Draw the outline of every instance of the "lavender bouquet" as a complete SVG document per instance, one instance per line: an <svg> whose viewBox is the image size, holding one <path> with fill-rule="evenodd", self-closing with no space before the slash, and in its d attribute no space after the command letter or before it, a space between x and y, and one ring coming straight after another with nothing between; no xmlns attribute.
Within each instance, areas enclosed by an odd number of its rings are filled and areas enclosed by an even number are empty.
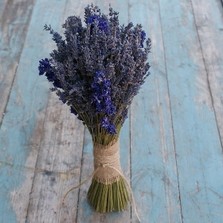
<svg viewBox="0 0 223 223"><path fill-rule="evenodd" d="M109 8L109 15L103 14L99 8L92 4L85 7L85 14L84 25L79 17L74 16L68 17L63 26L65 39L58 33L53 30L51 26L45 25L45 30L49 31L58 47L50 53L50 57L39 61L39 75L45 75L53 86L51 90L56 92L62 102L70 106L70 110L88 129L93 139L94 168L92 182L87 195L90 203L96 211L101 212L121 211L126 208L131 199L129 189L120 166L118 138L121 128L127 117L128 110L133 98L138 92L145 79L148 75L148 71L150 67L147 59L151 46L151 42L149 38L146 39L146 33L139 24L135 26L131 23L126 26L119 24L118 13L113 10L111 6Z"/></svg>

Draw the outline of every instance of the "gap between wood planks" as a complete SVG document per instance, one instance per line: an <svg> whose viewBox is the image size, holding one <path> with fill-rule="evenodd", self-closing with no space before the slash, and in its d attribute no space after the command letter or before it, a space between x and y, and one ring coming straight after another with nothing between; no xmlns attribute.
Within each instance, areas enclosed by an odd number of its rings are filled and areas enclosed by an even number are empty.
<svg viewBox="0 0 223 223"><path fill-rule="evenodd" d="M207 82L208 90L210 95L211 103L212 109L213 107L215 121L217 126L217 129L221 145L223 152L223 144L222 140L223 134L221 138L220 126L219 128L220 125L218 121L217 112L214 103L214 96L212 92L211 84L210 75L206 59L204 55L204 52L202 43L200 35L198 30L198 26L196 16L194 9L193 1L191 0L190 0L191 8L192 8L192 12L194 20L195 28L196 26L196 31L198 39L200 49L202 56L202 58L205 70L207 77ZM223 4L223 0L221 0L222 5ZM222 9L223 11L223 8Z"/></svg>

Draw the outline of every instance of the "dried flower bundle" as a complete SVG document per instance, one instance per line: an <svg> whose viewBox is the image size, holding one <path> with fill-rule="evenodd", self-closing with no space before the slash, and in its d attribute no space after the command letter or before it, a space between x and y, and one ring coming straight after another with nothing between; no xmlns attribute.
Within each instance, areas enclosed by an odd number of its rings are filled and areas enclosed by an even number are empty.
<svg viewBox="0 0 223 223"><path fill-rule="evenodd" d="M56 92L62 102L70 106L70 111L78 117L88 129L92 136L94 147L94 152L95 170L91 185L88 194L89 201L96 210L100 212L121 211L125 209L130 199L129 190L122 173L119 161L119 150L118 141L120 130L127 116L128 110L133 98L138 92L145 79L148 75L148 71L150 67L147 59L151 46L151 42L149 38L146 39L146 34L141 25L134 26L131 22L126 26L119 24L118 14L109 6L109 15L104 15L97 6L89 5L85 8L85 14L84 25L79 17L74 16L68 17L63 26L65 39L58 33L53 30L51 26L45 25L44 29L50 32L58 48L51 52L50 57L40 60L39 65L39 75L45 75L49 81L54 85L51 90Z"/></svg>

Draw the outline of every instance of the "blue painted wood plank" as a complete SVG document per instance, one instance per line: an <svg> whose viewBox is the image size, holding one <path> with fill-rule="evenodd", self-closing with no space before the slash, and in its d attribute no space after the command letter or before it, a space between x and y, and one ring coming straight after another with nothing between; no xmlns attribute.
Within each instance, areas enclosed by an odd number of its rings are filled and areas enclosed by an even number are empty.
<svg viewBox="0 0 223 223"><path fill-rule="evenodd" d="M0 24L2 21L2 16L4 12L6 6L7 0L1 0L0 3Z"/></svg>
<svg viewBox="0 0 223 223"><path fill-rule="evenodd" d="M86 198L88 189L90 185L90 181L86 184L81 186L79 195L78 216L77 223L88 222L100 222L113 223L130 222L130 209L127 210L121 213L113 213L101 214L96 212L90 207ZM129 119L127 119L125 124L122 129L120 137L120 148L121 164L123 171L128 180L130 177L130 140L129 136L130 134L129 123ZM83 152L83 161L80 181L86 180L84 179L91 174L93 170L93 147L91 137L87 130L85 132L85 138ZM123 1L115 0L110 3L115 10L120 12L119 17L121 24L127 24L129 19L128 16L128 0ZM94 3L100 7L103 12L108 12L108 2L94 1ZM85 7L86 1L82 2L82 7ZM91 2L93 1L87 1L87 2Z"/></svg>
<svg viewBox="0 0 223 223"><path fill-rule="evenodd" d="M26 221L30 223L43 222L47 219L47 222L76 222L76 218L78 197L78 190L74 190L68 194L63 205L61 203L67 191L72 187L79 184L79 179L80 173L83 142L83 132L84 128L82 123L76 119L74 115L70 113L70 109L59 101L57 96L53 92L50 96L46 111L46 115L44 121L44 126L42 129L43 134L40 146L39 145L38 156L36 166L36 172L33 181ZM21 187L27 187L27 182L24 182Z"/></svg>
<svg viewBox="0 0 223 223"><path fill-rule="evenodd" d="M192 2L193 10L195 18L196 26L200 44L203 55L203 60L205 64L205 69L207 73L207 79L208 83L211 93L212 102L214 107L218 127L221 138L221 144L223 147L223 86L223 75L222 77L223 69L223 44L222 46L223 38L223 10L218 0L210 1L201 1L193 0Z"/></svg>
<svg viewBox="0 0 223 223"><path fill-rule="evenodd" d="M2 119L8 99L13 81L19 61L24 42L27 34L27 29L30 19L34 2L33 0L29 1L30 0L23 1L20 0L16 1L2 1L0 6L0 51L0 99L1 103L0 110L0 124ZM4 3L6 5L1 5Z"/></svg>
<svg viewBox="0 0 223 223"><path fill-rule="evenodd" d="M218 171L222 168L222 149L209 92L205 67L202 60L204 55L206 67L211 76L210 81L218 122L221 123L221 95L222 89L220 85L222 79L221 52L221 32L215 32L222 24L221 12L216 8L217 2L203 2L202 14L200 13L198 1L194 0L195 6L195 17L199 15L200 20L197 24L203 50L203 56L199 43L191 6L187 1L182 1L179 5L178 1L160 2L163 31L160 27L159 10L158 2L132 1L129 5L130 10L128 11L128 1L113 1L114 7L120 12L121 20L129 20L142 23L153 40L153 48L151 56L152 64L152 75L143 87L133 104L130 118L122 129L121 142L121 159L124 172L128 177L130 165L129 150L131 145L132 184L138 209L142 222L197 222L197 217L203 222L222 223L222 173ZM4 119L0 131L0 198L0 222L25 222L26 214L22 213L28 206L27 200L16 195L17 189L27 179L33 177L33 170L29 171L23 168L31 154L31 158L28 163L31 168L35 166L37 151L43 134L44 110L47 103L48 91L48 85L45 80L37 77L37 62L39 58L44 57L52 46L49 35L42 35L43 31L39 21L51 23L54 28L58 27L61 23L60 19L65 15L64 8L65 1L55 1L53 7L51 2L37 1L23 52ZM130 222L130 211L119 214L100 215L92 211L86 201L86 193L89 185L85 185L80 191L79 197L78 222ZM92 170L92 147L90 135L86 133L81 179L85 179ZM79 4L78 11L82 10L91 1L85 1ZM25 197L30 193L31 179L24 193ZM168 93L169 83L172 114L171 115ZM106 3L102 6L100 1L95 1L101 8L107 8ZM205 23L206 15L212 22ZM28 219L33 222L32 211ZM162 35L164 39L165 53L163 48ZM21 210L18 203L23 203ZM209 45L215 49L210 51ZM132 213L134 222L136 216ZM221 124L218 125L221 133ZM47 121L46 126L51 123Z"/></svg>
<svg viewBox="0 0 223 223"><path fill-rule="evenodd" d="M210 93L207 87L207 76L202 59L202 54L197 34L190 1L178 1L172 0L167 2L160 0L160 7L162 23L168 79L170 93L174 132L179 176L183 219L184 223L196 223L198 218L203 223L209 222L218 223L222 223L222 214L223 204L222 200L223 188L223 172L221 171L223 167L222 150L216 122L212 105L210 102Z"/></svg>
<svg viewBox="0 0 223 223"><path fill-rule="evenodd" d="M64 202L64 205L61 204L65 194L70 188L79 184L79 178L80 174L83 143L83 131L84 127L80 121L71 113L69 107L63 104L54 93L51 93L46 110L46 115L44 121L43 133L44 132L38 154L38 158L36 168L46 170L43 174L36 174L33 180L32 194L30 195L35 197L35 199L30 199L27 221L30 222L44 222L46 218L48 223L59 222L76 222L77 209L78 203L78 190L74 190L69 193ZM67 17L76 14L83 10L83 8L79 1L68 0L66 1L64 11L60 21L58 21L58 25L63 24ZM62 32L65 30L59 29L58 32Z"/></svg>
<svg viewBox="0 0 223 223"><path fill-rule="evenodd" d="M152 52L149 58L151 65L151 74L142 88L139 94L134 100L131 110L131 151L132 185L135 196L138 209L142 222L160 222L165 223L182 222L180 200L179 200L178 177L175 155L171 118L165 62L162 34L159 13L159 5L157 1L149 2L131 0L130 17L135 23L141 23L145 29L148 35L152 40ZM133 212L133 219L137 222Z"/></svg>
<svg viewBox="0 0 223 223"><path fill-rule="evenodd" d="M16 170L19 166L25 165L28 157L30 153L35 153L41 140L41 132L37 132L38 127L42 122L42 117L40 117L46 105L48 96L48 85L47 80L39 78L37 69L38 65L38 60L46 55L52 47L50 35L43 35L43 29L42 25L49 22L55 28L59 27L65 4L65 1L55 1L55 5L50 1L37 0L33 13L23 51L20 59L20 63L18 67L7 107L7 112L3 119L0 131L0 155L2 163L3 163L0 170L1 194L0 205L0 222L17 222L16 217L18 218L14 212L10 198L11 196L11 192L21 184L25 180L23 171L20 175ZM35 162L36 156L33 156L33 161L29 164L35 167ZM12 167L6 168L4 162L11 163ZM31 188L27 188L27 194L29 194ZM24 219L24 213L20 213L23 215Z"/></svg>
<svg viewBox="0 0 223 223"><path fill-rule="evenodd" d="M221 0L221 4L223 8L223 0Z"/></svg>

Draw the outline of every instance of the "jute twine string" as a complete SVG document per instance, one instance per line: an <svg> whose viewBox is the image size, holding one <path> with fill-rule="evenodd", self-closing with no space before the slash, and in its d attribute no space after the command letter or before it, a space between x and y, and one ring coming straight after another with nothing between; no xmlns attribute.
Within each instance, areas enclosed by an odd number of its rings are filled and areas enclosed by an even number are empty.
<svg viewBox="0 0 223 223"><path fill-rule="evenodd" d="M127 186L128 191L131 196L130 204L131 202L134 209L135 214L139 222L141 222L137 211L136 204L130 184L129 184L127 179L122 172L120 163L119 148L119 141L117 141L113 144L111 144L107 146L96 144L94 146L94 170L92 174L78 185L74 187L73 187L67 191L63 198L62 203L63 204L68 194L72 191L79 188L84 184L90 179L93 178L97 180L99 182L105 184L111 184L117 181L122 177L124 181Z"/></svg>
<svg viewBox="0 0 223 223"><path fill-rule="evenodd" d="M111 184L119 180L120 176L119 172L121 172L120 158L119 153L119 143L117 140L115 143L111 145L105 146L99 144L95 144L94 147L94 168L95 170L99 170L94 174L93 178L97 180L99 182L108 185L106 184Z"/></svg>
<svg viewBox="0 0 223 223"><path fill-rule="evenodd" d="M139 222L141 222L136 207L136 205L132 190L130 185L128 182L128 181L121 171L120 163L119 158L119 152L117 152L113 154L113 159L111 156L107 159L107 163L104 161L101 155L98 155L99 157L95 159L95 164L96 168L89 177L76 186L73 187L67 191L62 200L59 206L60 206L59 209L63 206L65 200L68 194L72 191L79 188L93 177L96 175L97 177L97 173L100 169L105 168L109 168L113 170L119 177L114 179L117 179L112 182L114 182L120 178L120 176L123 178L131 195L132 202L131 200L130 202L132 203L134 210L134 211ZM50 170L44 170L46 169L28 167L20 166L15 166L18 168L24 168L33 171L37 173L47 173L47 172L51 173L55 173L61 175L67 174L68 173L72 174L71 171L76 168L73 168L68 171L64 171L54 172ZM2 164L10 166L14 166L14 164L12 163L0 161L0 164ZM110 180L113 178L109 177ZM104 177L101 178L104 179ZM100 173L99 176L101 175Z"/></svg>

